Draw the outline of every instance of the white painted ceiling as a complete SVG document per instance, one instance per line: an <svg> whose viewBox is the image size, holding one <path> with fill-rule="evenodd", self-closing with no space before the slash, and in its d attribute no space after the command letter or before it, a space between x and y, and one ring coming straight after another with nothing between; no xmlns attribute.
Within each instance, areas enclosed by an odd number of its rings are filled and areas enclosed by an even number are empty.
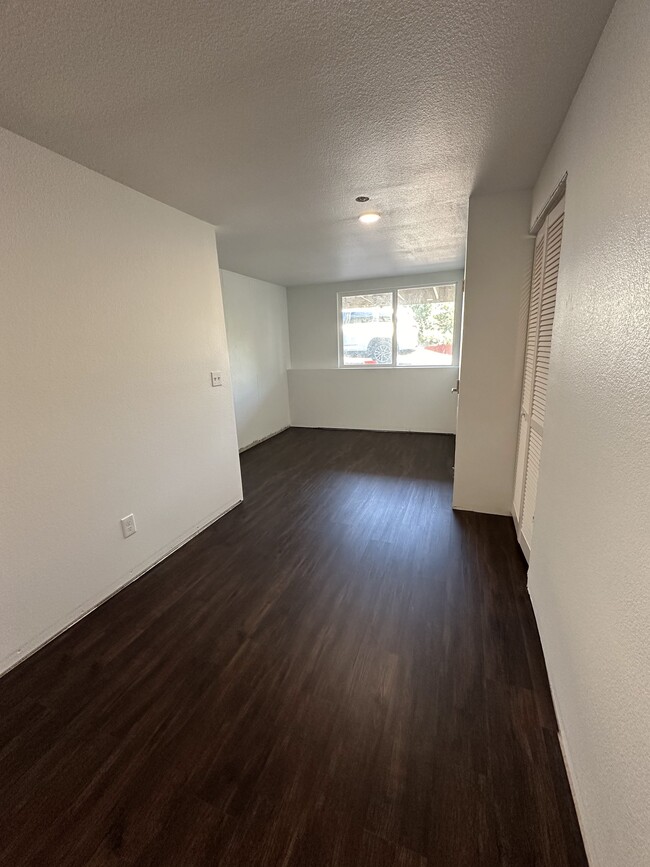
<svg viewBox="0 0 650 867"><path fill-rule="evenodd" d="M461 266L464 256L467 204L470 192L529 188L533 183L573 96L614 0L101 0L48 0L38 3L9 0L0 7L0 124L53 150L217 226L222 267L286 285L410 273ZM384 216L379 224L365 228L355 220L362 209L353 199L364 193Z"/></svg>

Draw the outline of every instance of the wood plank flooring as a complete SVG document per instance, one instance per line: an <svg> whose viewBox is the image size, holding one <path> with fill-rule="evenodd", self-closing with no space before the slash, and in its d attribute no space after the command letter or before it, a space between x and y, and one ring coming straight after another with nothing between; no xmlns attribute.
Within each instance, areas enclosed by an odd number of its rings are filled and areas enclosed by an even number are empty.
<svg viewBox="0 0 650 867"><path fill-rule="evenodd" d="M560 754L544 664L525 585L525 570L509 519L451 511L452 438L446 436L291 429L242 455L246 502L0 681L0 862L4 865L218 865L222 867L471 867L501 865L568 867L587 864Z"/></svg>

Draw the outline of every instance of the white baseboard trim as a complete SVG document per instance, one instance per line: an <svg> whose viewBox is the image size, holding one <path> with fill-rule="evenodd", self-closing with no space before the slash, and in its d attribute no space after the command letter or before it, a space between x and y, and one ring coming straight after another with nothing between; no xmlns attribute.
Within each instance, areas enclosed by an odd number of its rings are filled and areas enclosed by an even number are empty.
<svg viewBox="0 0 650 867"><path fill-rule="evenodd" d="M557 735L570 789L576 812L587 859L590 867L600 867L588 835L585 818L586 814L577 784L577 780L569 752L561 711L552 679L552 674L546 663L546 657L544 656L552 700L558 727ZM539 628L538 615L534 602L534 598L528 587L528 592L541 641L542 632Z"/></svg>
<svg viewBox="0 0 650 867"><path fill-rule="evenodd" d="M286 425L278 430L263 437L258 439L247 445L238 449L240 454L270 439L289 429L292 425Z"/></svg>
<svg viewBox="0 0 650 867"><path fill-rule="evenodd" d="M212 514L199 524L188 530L175 539L170 546L166 546L153 554L151 558L135 567L119 579L118 586L104 592L74 609L67 616L40 633L17 651L13 652L0 662L0 678L62 634L126 587L141 577L192 539L242 503L241 498L220 512Z"/></svg>
<svg viewBox="0 0 650 867"><path fill-rule="evenodd" d="M291 427L299 429L316 430L349 431L381 432L388 433L404 433L427 434L445 436L455 436L455 432L420 430L397 428L386 429L382 428L348 427L343 427L319 425L292 424Z"/></svg>
<svg viewBox="0 0 650 867"><path fill-rule="evenodd" d="M459 505L455 503L452 503L452 508L454 512L467 512L476 514L493 515L501 517L508 517L509 513L503 511L492 507L488 509L482 504L480 508L469 505Z"/></svg>
<svg viewBox="0 0 650 867"><path fill-rule="evenodd" d="M551 687L552 700L556 711L556 715L558 723L558 737L560 748L564 763L575 808L588 862L591 867L597 867L597 861L592 847L586 834L584 817L585 813L577 788L575 775L569 754L567 748L563 727L558 714L557 707L557 703Z"/></svg>

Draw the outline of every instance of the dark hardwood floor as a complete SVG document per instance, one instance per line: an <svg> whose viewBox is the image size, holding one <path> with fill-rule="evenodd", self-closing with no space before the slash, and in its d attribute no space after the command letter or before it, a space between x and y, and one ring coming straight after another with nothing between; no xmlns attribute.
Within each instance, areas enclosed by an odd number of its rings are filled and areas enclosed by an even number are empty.
<svg viewBox="0 0 650 867"><path fill-rule="evenodd" d="M490 867L494 865L586 865L561 756L543 660L510 519L451 511L452 438L446 436L292 429L242 455L245 503L0 680L0 858L2 865L188 865L318 867Z"/></svg>

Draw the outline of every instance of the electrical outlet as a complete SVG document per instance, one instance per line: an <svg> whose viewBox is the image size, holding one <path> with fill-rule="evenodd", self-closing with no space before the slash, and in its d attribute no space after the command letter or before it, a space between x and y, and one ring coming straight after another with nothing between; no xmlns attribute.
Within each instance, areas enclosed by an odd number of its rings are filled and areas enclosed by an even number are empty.
<svg viewBox="0 0 650 867"><path fill-rule="evenodd" d="M131 514L121 519L121 525L124 538L127 538L136 533L136 526L134 516L135 515Z"/></svg>
<svg viewBox="0 0 650 867"><path fill-rule="evenodd" d="M222 375L221 371L211 371L211 381L213 387L219 387L223 385Z"/></svg>

